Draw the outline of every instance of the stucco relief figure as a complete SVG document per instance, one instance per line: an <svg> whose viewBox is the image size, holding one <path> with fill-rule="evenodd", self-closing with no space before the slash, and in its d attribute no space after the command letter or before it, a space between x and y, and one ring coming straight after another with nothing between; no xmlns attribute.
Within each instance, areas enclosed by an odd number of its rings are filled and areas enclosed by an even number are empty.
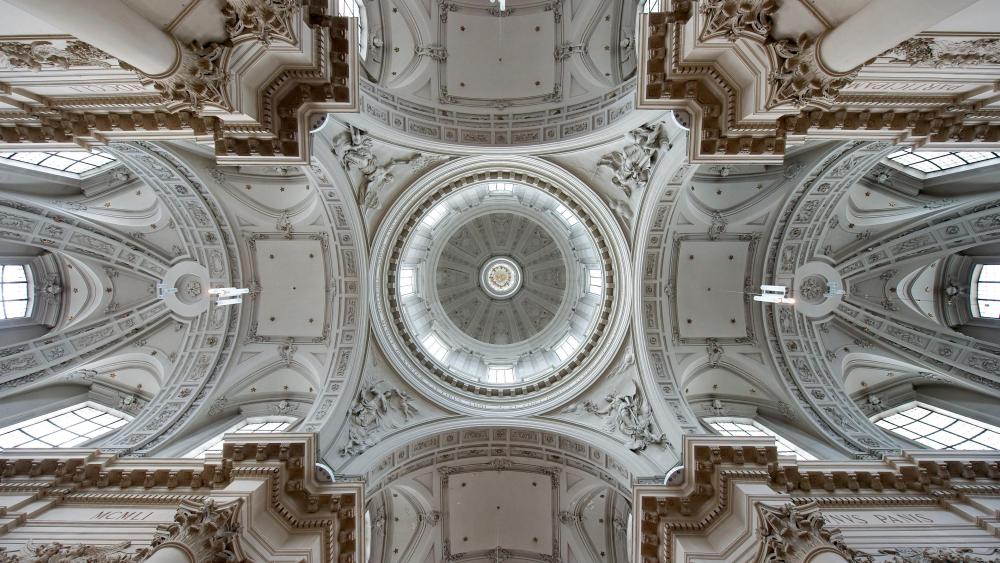
<svg viewBox="0 0 1000 563"><path fill-rule="evenodd" d="M381 379L373 382L364 382L352 407L349 414L350 429L347 443L341 450L342 455L349 456L358 455L377 443L374 437L380 430L397 428L400 423L405 423L418 412L408 394L398 389L389 387Z"/></svg>
<svg viewBox="0 0 1000 563"><path fill-rule="evenodd" d="M373 139L360 129L353 127L338 138L333 148L333 152L348 169L353 168L357 169L366 175L372 174L376 168L376 160L373 150Z"/></svg>
<svg viewBox="0 0 1000 563"><path fill-rule="evenodd" d="M655 163L659 148L669 147L669 141L663 132L661 124L656 123L642 126L629 133L630 143L620 150L603 155L598 162L598 166L606 166L612 170L612 182L624 192L629 198L633 192L644 189L649 180L652 167Z"/></svg>
<svg viewBox="0 0 1000 563"><path fill-rule="evenodd" d="M651 444L665 444L665 434L657 432L651 413L645 406L641 390L633 380L624 392L614 391L605 396L606 405L602 407L589 400L584 403L584 410L591 414L605 417L604 426L606 430L623 434L629 439L626 446L633 451L641 451Z"/></svg>

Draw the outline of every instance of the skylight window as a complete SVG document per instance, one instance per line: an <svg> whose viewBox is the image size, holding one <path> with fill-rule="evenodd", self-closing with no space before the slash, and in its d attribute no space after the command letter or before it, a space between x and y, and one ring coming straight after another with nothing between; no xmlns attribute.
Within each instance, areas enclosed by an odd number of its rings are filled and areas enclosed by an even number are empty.
<svg viewBox="0 0 1000 563"><path fill-rule="evenodd" d="M1000 153L996 152L971 151L949 152L915 151L908 149L890 154L887 158L907 167L913 168L925 173L931 173L949 170L968 165L1000 158Z"/></svg>
<svg viewBox="0 0 1000 563"><path fill-rule="evenodd" d="M0 265L0 320L6 319L23 318L31 316L32 300L33 293L31 281L30 266L17 264Z"/></svg>
<svg viewBox="0 0 1000 563"><path fill-rule="evenodd" d="M424 348L436 359L443 362L448 355L449 351L443 344L436 334L432 333L426 336L422 341Z"/></svg>
<svg viewBox="0 0 1000 563"><path fill-rule="evenodd" d="M875 424L888 431L934 449L961 450L1000 450L1000 428L935 407L915 402L900 408L887 411L874 420Z"/></svg>
<svg viewBox="0 0 1000 563"><path fill-rule="evenodd" d="M565 205L559 204L556 208L556 212L566 221L569 226L575 226L579 221L575 214L569 209Z"/></svg>
<svg viewBox="0 0 1000 563"><path fill-rule="evenodd" d="M75 447L95 438L102 436L126 424L132 417L109 408L88 401L68 407L0 429L0 450L15 448L61 448Z"/></svg>
<svg viewBox="0 0 1000 563"><path fill-rule="evenodd" d="M567 335L557 347L556 346L555 352L560 361L564 361L575 353L580 344L577 338L572 335Z"/></svg>
<svg viewBox="0 0 1000 563"><path fill-rule="evenodd" d="M399 276L399 291L401 296L413 294L415 290L415 270L412 268L401 268Z"/></svg>
<svg viewBox="0 0 1000 563"><path fill-rule="evenodd" d="M488 184L488 190L490 194L502 195L509 194L513 194L513 183L505 182L492 182Z"/></svg>
<svg viewBox="0 0 1000 563"><path fill-rule="evenodd" d="M359 56L362 60L366 57L367 45L368 41L367 34L367 14L365 9L359 0L338 0L338 15L346 17L353 17L357 18L358 49Z"/></svg>
<svg viewBox="0 0 1000 563"><path fill-rule="evenodd" d="M444 217L448 210L447 206L444 202L440 202L430 210L424 218L423 223L428 227L432 227L435 225Z"/></svg>
<svg viewBox="0 0 1000 563"><path fill-rule="evenodd" d="M104 152L92 152L76 151L74 152L0 152L0 158L17 163L22 163L26 165L75 174L83 174L116 161L113 156Z"/></svg>
<svg viewBox="0 0 1000 563"><path fill-rule="evenodd" d="M598 269L589 269L589 285L588 289L589 293L600 295L602 292L604 284L603 273Z"/></svg>
<svg viewBox="0 0 1000 563"><path fill-rule="evenodd" d="M489 383L504 384L508 384L515 383L514 369L513 366L489 366L488 369L487 379Z"/></svg>
<svg viewBox="0 0 1000 563"><path fill-rule="evenodd" d="M184 456L190 458L204 458L207 453L218 453L222 451L224 435L230 433L261 434L272 434L286 431L296 419L291 417L279 417L252 417L243 420L228 430L219 434Z"/></svg>
<svg viewBox="0 0 1000 563"><path fill-rule="evenodd" d="M974 274L972 286L974 292L972 302L973 314L979 317L995 319L1000 318L1000 264L981 265Z"/></svg>
<svg viewBox="0 0 1000 563"><path fill-rule="evenodd" d="M705 421L710 427L723 436L759 436L774 437L779 455L793 455L800 460L815 460L816 458L805 450L786 439L756 420L752 419L725 417L706 418Z"/></svg>

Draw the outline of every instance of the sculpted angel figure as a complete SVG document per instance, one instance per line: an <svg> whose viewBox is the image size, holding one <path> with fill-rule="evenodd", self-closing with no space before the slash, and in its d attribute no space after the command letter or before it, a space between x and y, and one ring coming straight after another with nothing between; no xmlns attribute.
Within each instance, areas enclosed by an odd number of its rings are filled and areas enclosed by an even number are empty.
<svg viewBox="0 0 1000 563"><path fill-rule="evenodd" d="M591 401L585 401L584 406L584 411L595 415L607 417L604 424L608 431L616 431L627 436L629 440L626 445L633 451L642 451L650 444L662 444L665 440L665 434L656 432L651 412L644 407L644 400L636 382L631 382L626 392L612 392L606 395L605 400L607 404L603 408Z"/></svg>

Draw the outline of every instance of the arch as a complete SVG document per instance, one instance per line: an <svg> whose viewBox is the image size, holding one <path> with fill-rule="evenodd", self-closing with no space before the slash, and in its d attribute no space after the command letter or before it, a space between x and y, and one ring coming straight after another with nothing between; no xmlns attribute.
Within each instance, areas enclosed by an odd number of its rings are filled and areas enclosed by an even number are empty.
<svg viewBox="0 0 1000 563"><path fill-rule="evenodd" d="M398 450L443 433L457 433L464 430L498 429L513 429L548 433L563 439L565 449L574 446L593 446L595 453L603 454L607 467L601 470L613 475L618 484L627 488L631 487L631 478L661 474L668 468L659 466L648 457L628 450L623 444L603 433L587 427L567 422L536 418L483 417L479 418L455 417L417 425L383 438L377 444L360 455L350 459L335 470L341 474L363 474L369 476L369 482L372 486L396 464L395 460L389 461L389 457ZM608 469L617 466L621 466L613 473ZM596 466L595 462L587 461L589 465ZM391 466L382 466L387 460Z"/></svg>

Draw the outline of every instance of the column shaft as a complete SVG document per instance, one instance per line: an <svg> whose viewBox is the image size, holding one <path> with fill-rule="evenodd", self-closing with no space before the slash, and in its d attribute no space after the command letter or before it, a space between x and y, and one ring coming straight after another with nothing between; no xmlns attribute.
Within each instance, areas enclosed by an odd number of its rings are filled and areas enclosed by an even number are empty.
<svg viewBox="0 0 1000 563"><path fill-rule="evenodd" d="M179 56L174 39L120 0L5 0L10 4L99 49L133 66L149 76L160 75L172 70Z"/></svg>
<svg viewBox="0 0 1000 563"><path fill-rule="evenodd" d="M182 549L173 545L165 545L152 553L143 563L201 563L193 561L189 554Z"/></svg>
<svg viewBox="0 0 1000 563"><path fill-rule="evenodd" d="M820 61L827 69L837 73L848 72L865 62L973 4L979 0L874 0L823 36L820 45Z"/></svg>

